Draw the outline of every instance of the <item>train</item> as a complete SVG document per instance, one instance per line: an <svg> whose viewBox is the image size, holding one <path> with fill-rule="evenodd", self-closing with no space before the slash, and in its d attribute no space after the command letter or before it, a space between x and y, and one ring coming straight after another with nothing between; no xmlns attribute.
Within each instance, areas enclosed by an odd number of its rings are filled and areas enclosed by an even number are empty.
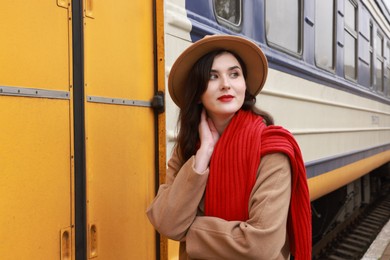
<svg viewBox="0 0 390 260"><path fill-rule="evenodd" d="M313 215L313 249L330 233L386 190L390 177L390 2L385 0L159 0L107 1L85 0L1 1L0 16L0 145L0 254L2 259L177 259L177 243L159 235L150 224L145 213L159 186L165 179L166 163L170 156L176 138L178 109L167 93L167 76L176 57L189 45L207 35L218 34L240 35L257 43L267 56L269 67L267 82L257 98L257 106L273 115L275 122L291 131L301 147L306 168Z"/></svg>

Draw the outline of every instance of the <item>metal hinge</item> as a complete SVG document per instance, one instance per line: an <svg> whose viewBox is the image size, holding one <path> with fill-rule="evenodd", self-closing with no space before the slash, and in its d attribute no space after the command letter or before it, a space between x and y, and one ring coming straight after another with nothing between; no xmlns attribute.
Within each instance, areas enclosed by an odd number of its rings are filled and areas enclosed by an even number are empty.
<svg viewBox="0 0 390 260"><path fill-rule="evenodd" d="M151 105L154 110L158 113L163 113L164 111L165 106L164 97L164 92L160 91L158 91L155 95L152 100L152 104Z"/></svg>

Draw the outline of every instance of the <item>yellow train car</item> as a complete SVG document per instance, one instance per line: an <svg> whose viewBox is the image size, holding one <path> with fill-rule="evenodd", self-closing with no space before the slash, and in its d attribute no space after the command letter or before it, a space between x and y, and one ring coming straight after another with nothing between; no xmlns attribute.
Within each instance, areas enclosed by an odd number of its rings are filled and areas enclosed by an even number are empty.
<svg viewBox="0 0 390 260"><path fill-rule="evenodd" d="M26 1L16 0L12 1L1 1L0 16L0 107L0 226L0 258L6 260L27 259L155 259L160 252L154 230L147 219L145 211L154 195L159 171L165 172L165 134L163 124L165 115L159 112L163 107L163 96L159 94L164 88L163 25L163 9L161 1L123 1L68 0Z"/></svg>

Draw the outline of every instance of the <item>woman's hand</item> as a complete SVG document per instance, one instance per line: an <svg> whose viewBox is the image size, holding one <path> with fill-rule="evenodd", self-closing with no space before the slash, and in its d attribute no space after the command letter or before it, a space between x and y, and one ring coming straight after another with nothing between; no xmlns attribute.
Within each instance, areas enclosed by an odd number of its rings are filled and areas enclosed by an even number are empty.
<svg viewBox="0 0 390 260"><path fill-rule="evenodd" d="M219 134L212 120L208 117L207 116L205 109L203 109L201 114L201 118L199 126L199 132L201 144L201 146L205 145L206 146L214 148L214 147L217 142L219 138Z"/></svg>
<svg viewBox="0 0 390 260"><path fill-rule="evenodd" d="M200 123L198 128L200 139L200 147L196 154L195 166L195 170L199 173L204 172L207 168L209 164L215 145L220 137L218 132L214 124L211 119L207 117L205 109L203 109L201 114L201 118Z"/></svg>

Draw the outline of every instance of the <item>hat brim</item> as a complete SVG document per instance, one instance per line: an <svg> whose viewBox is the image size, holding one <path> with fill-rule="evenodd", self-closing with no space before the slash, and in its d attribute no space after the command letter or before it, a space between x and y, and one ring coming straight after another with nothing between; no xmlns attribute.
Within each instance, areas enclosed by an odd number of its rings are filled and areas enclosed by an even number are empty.
<svg viewBox="0 0 390 260"><path fill-rule="evenodd" d="M207 36L189 46L176 60L171 69L168 80L168 89L171 97L177 106L182 107L183 99L187 82L188 75L194 64L204 55L214 50L222 49L233 52L240 57L245 64L247 72L247 76L246 80L248 91L255 96L260 92L264 85L268 71L268 65L266 57L258 45L242 37L229 35L214 35L212 36Z"/></svg>

